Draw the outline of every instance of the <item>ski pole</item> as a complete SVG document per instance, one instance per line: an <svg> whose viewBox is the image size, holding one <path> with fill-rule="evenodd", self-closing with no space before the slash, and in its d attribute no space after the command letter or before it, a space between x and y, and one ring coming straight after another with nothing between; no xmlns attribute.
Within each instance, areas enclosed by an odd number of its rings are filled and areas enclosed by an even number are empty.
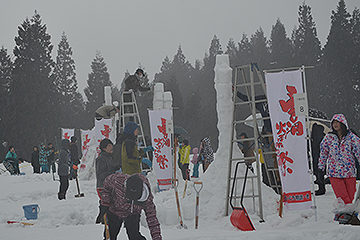
<svg viewBox="0 0 360 240"><path fill-rule="evenodd" d="M203 187L203 183L201 182L194 182L194 188L196 192L196 200L195 217L195 229L199 228L198 227L198 223L199 211L199 194ZM196 188L196 184L199 184L200 186L200 188L198 189Z"/></svg>

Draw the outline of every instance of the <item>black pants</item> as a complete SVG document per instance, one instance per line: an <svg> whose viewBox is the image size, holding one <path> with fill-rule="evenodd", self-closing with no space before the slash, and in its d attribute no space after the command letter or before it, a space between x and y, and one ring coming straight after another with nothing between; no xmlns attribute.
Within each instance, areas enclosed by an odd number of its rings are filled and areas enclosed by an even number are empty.
<svg viewBox="0 0 360 240"><path fill-rule="evenodd" d="M139 214L131 215L126 218L122 219L119 219L117 215L113 214L110 210L107 213L107 219L109 228L110 236L110 240L116 240L123 222L125 226L127 235L129 240L146 240L146 238L139 233L140 223L140 216ZM104 237L105 239L105 234Z"/></svg>
<svg viewBox="0 0 360 240"><path fill-rule="evenodd" d="M59 192L60 194L64 194L65 196L67 189L68 191L69 184L69 180L68 176L59 176L60 178L60 183Z"/></svg>
<svg viewBox="0 0 360 240"><path fill-rule="evenodd" d="M48 161L48 168L50 173L50 171L51 169L53 173L56 173L56 169L55 162L53 159L52 161Z"/></svg>
<svg viewBox="0 0 360 240"><path fill-rule="evenodd" d="M40 173L40 165L34 165L33 168L33 173Z"/></svg>
<svg viewBox="0 0 360 240"><path fill-rule="evenodd" d="M190 180L190 177L187 170L188 170L189 164L182 164L181 167L182 174L183 180L187 180L186 179Z"/></svg>

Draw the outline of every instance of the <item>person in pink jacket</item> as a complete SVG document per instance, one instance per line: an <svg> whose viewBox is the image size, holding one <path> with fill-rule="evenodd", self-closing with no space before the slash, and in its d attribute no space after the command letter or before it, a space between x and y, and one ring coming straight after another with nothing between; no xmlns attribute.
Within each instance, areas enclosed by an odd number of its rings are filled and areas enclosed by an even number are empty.
<svg viewBox="0 0 360 240"><path fill-rule="evenodd" d="M352 203L356 190L356 173L355 158L360 159L360 139L353 133L349 129L345 116L342 114L335 114L331 121L331 131L323 139L320 145L320 154L318 167L320 171L324 171L326 166L326 173L329 178L336 197L339 201L339 197L346 204Z"/></svg>
<svg viewBox="0 0 360 240"><path fill-rule="evenodd" d="M104 182L102 192L100 211L102 216L107 212L107 221L109 228L110 240L116 240L122 224L124 223L129 240L139 239L140 240L147 240L139 231L140 225L140 215L142 210L145 210L146 219L150 232L152 240L162 240L160 225L156 213L156 207L153 201L154 197L151 191L150 183L146 177L140 173L135 173L131 175L125 174L121 172L117 172L107 177Z"/></svg>

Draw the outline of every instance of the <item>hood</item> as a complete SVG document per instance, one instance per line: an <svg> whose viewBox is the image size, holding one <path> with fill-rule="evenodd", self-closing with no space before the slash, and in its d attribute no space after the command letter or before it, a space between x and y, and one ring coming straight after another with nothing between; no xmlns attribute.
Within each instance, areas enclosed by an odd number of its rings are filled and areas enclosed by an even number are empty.
<svg viewBox="0 0 360 240"><path fill-rule="evenodd" d="M138 126L135 122L130 121L127 123L126 124L124 128L124 133L126 133L130 135L134 135L134 131L138 128L139 128L139 124Z"/></svg>
<svg viewBox="0 0 360 240"><path fill-rule="evenodd" d="M207 144L205 145L210 145L210 139L207 137L205 137L201 140Z"/></svg>
<svg viewBox="0 0 360 240"><path fill-rule="evenodd" d="M346 126L346 129L349 130L349 129L346 118L345 117L343 114L336 114L332 117L330 127L331 125L331 130L334 131L333 127L332 126L333 121L336 120L342 123Z"/></svg>
<svg viewBox="0 0 360 240"><path fill-rule="evenodd" d="M63 149L67 150L69 146L70 142L68 139L63 139L61 142L61 149Z"/></svg>

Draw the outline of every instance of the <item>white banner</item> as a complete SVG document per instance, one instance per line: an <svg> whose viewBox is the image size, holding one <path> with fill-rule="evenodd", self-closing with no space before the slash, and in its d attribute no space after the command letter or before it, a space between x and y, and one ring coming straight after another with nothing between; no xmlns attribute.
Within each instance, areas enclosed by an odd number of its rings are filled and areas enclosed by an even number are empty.
<svg viewBox="0 0 360 240"><path fill-rule="evenodd" d="M309 177L306 138L305 117L296 116L295 111L293 94L299 93L303 93L302 80L302 70L296 71L286 71L275 73L267 73L265 74L269 107L275 146L276 148L278 165L281 179L285 210L292 210L309 209L311 206L311 190Z"/></svg>
<svg viewBox="0 0 360 240"><path fill-rule="evenodd" d="M80 130L81 132L81 142L82 156L80 167L80 171L84 171L86 167L87 163L88 152L94 138L94 131L92 130Z"/></svg>
<svg viewBox="0 0 360 240"><path fill-rule="evenodd" d="M95 134L94 132L96 144L96 148L97 156L100 152L100 150L99 145L101 141L102 140L106 138L110 139L115 145L112 132L113 131L112 126L112 119L103 119L99 120L99 121L95 119Z"/></svg>
<svg viewBox="0 0 360 240"><path fill-rule="evenodd" d="M74 136L74 130L76 129L68 129L62 128L62 139L66 139L70 140L71 137Z"/></svg>
<svg viewBox="0 0 360 240"><path fill-rule="evenodd" d="M171 188L172 170L173 166L172 161L171 134L167 132L167 121L172 121L172 115L170 109L165 109L161 110L149 110L150 131L151 130L152 145L154 148L154 160L153 167L157 177L158 185L160 190L166 190Z"/></svg>

